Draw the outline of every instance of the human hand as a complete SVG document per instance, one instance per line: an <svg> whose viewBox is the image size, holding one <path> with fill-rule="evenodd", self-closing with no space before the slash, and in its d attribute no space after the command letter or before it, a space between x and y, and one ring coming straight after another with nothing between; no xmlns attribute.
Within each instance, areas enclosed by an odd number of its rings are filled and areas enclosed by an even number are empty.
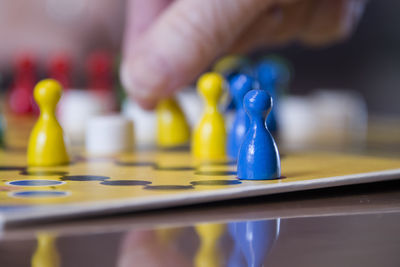
<svg viewBox="0 0 400 267"><path fill-rule="evenodd" d="M265 47L282 44L292 41L298 41L310 45L320 45L330 43L341 39L349 35L359 19L366 0L212 0L149 0L145 1L137 0L129 0L127 10L127 19L125 31L121 79L129 95L138 101L141 106L148 109L154 108L158 100L171 95L181 87L189 83L204 70L219 56L229 52L244 53L256 48Z"/></svg>

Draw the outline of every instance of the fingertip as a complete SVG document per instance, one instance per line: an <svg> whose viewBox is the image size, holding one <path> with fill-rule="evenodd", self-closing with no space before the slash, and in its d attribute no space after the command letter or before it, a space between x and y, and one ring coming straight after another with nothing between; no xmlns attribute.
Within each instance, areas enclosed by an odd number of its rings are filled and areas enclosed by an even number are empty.
<svg viewBox="0 0 400 267"><path fill-rule="evenodd" d="M158 101L159 100L153 99L136 99L136 101L141 108L148 111L154 110L156 108Z"/></svg>
<svg viewBox="0 0 400 267"><path fill-rule="evenodd" d="M132 102L138 105L143 109L149 111L154 110L156 106L160 99L151 97L150 98L146 97L142 97L139 95L137 95L127 90L126 89L127 96Z"/></svg>
<svg viewBox="0 0 400 267"><path fill-rule="evenodd" d="M121 66L120 79L128 95L137 102L145 109L153 109L158 101L160 99L174 93L170 88L170 78L168 66L162 63L155 53L143 52L127 58L124 61Z"/></svg>

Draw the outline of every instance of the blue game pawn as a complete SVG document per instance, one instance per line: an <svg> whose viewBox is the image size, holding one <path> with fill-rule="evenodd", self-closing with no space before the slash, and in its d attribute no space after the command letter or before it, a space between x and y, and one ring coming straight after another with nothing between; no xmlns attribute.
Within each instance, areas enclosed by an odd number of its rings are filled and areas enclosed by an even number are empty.
<svg viewBox="0 0 400 267"><path fill-rule="evenodd" d="M267 129L265 121L272 107L272 98L265 90L251 90L244 96L244 107L250 119L250 127L240 148L238 159L237 173L239 179L250 180L266 180L279 178L281 174L280 165L280 156L275 142L271 134Z"/></svg>
<svg viewBox="0 0 400 267"><path fill-rule="evenodd" d="M247 267L261 267L266 260L267 255L273 247L275 243L279 236L280 223L280 219L275 219L273 220L247 221L240 222L236 222L234 237L235 242L239 244L241 251L245 258L247 263Z"/></svg>
<svg viewBox="0 0 400 267"><path fill-rule="evenodd" d="M279 77L279 73L278 66L273 62L269 60L265 60L256 65L255 74L262 87L270 93L274 92L272 91L276 85L278 81Z"/></svg>
<svg viewBox="0 0 400 267"><path fill-rule="evenodd" d="M261 89L267 91L271 95L276 103L277 97L277 87L279 76L279 70L277 65L272 61L268 60L264 60L256 66L255 70L255 74L260 84ZM268 129L273 133L277 133L278 127L276 112L276 107L271 110L271 112L268 117L267 122Z"/></svg>
<svg viewBox="0 0 400 267"><path fill-rule="evenodd" d="M243 100L245 95L248 91L252 90L255 82L253 78L246 74L238 74L233 76L229 83L229 89L230 93L233 98L236 108L236 112L233 124L231 129L228 134L227 149L227 155L233 159L237 159L238 154L239 150L249 126L249 119L243 107Z"/></svg>

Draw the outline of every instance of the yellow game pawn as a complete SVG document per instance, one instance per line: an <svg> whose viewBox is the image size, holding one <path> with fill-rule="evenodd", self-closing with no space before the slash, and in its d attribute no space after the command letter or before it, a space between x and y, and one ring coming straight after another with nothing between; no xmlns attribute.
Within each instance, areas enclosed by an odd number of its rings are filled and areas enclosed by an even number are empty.
<svg viewBox="0 0 400 267"><path fill-rule="evenodd" d="M194 267L217 267L222 266L221 252L218 247L218 242L225 230L225 224L198 224L195 228L198 235L200 239L200 246L196 254L194 261Z"/></svg>
<svg viewBox="0 0 400 267"><path fill-rule="evenodd" d="M226 134L224 118L218 109L218 103L222 95L224 83L224 78L220 75L216 73L207 73L202 75L197 83L198 91L203 97L205 101L205 110L200 122L194 132L192 143L192 153L197 159L206 160L205 161L225 158L226 152L225 153L226 145Z"/></svg>
<svg viewBox="0 0 400 267"><path fill-rule="evenodd" d="M56 81L49 78L38 83L34 89L34 97L40 109L40 116L33 129L30 136L29 141L27 154L28 158L28 166L52 166L66 164L69 162L69 158L64 141L63 130L58 122L55 114L57 102L59 101L62 93L62 86Z"/></svg>
<svg viewBox="0 0 400 267"><path fill-rule="evenodd" d="M177 101L173 98L168 98L170 99L165 99L159 102L156 109L157 115L157 142L159 147L167 148L178 147L184 145L188 143L190 139L190 131L189 126L183 113Z"/></svg>
<svg viewBox="0 0 400 267"><path fill-rule="evenodd" d="M55 238L53 235L46 233L42 233L37 235L38 245L36 250L33 255L31 262L31 266L34 267L56 267L60 266L60 262L59 255L56 248L55 242Z"/></svg>

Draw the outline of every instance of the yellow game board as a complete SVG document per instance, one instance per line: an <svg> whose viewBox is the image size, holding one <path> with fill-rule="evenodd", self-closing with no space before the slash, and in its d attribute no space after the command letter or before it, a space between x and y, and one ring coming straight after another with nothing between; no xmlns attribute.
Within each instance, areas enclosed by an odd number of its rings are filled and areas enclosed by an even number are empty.
<svg viewBox="0 0 400 267"><path fill-rule="evenodd" d="M26 168L26 156L23 150L0 151L0 215L3 222L8 224L26 222L39 219L51 220L56 218L86 216L169 207L223 200L311 189L388 180L400 178L400 160L357 155L308 152L282 155L282 179L264 181L241 181L236 178L236 166L234 162L222 162L200 163L193 161L188 151L138 151L134 153L104 158L94 158L83 155L75 157L74 162L67 166L40 168Z"/></svg>

